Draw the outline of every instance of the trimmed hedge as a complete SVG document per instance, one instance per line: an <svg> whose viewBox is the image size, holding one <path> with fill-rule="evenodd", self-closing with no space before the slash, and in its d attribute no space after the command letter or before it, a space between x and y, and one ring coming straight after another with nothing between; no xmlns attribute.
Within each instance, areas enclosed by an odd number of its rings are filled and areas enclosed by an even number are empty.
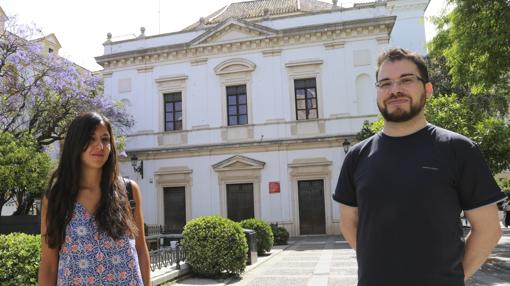
<svg viewBox="0 0 510 286"><path fill-rule="evenodd" d="M184 228L182 242L186 255L186 262L190 265L191 271L200 276L211 277L217 277L225 274L238 275L243 272L246 266L248 246L242 229L240 225L226 218L218 216L204 216L189 221Z"/></svg>
<svg viewBox="0 0 510 286"><path fill-rule="evenodd" d="M20 233L13 233L6 235L0 235L0 285L4 286L19 285L36 285L40 258L40 235L31 235Z"/></svg>
<svg viewBox="0 0 510 286"><path fill-rule="evenodd" d="M269 252L273 245L274 240L273 233L270 226L265 222L259 219L251 218L252 219L247 219L240 222L239 223L243 228L250 229L254 230L256 232L257 242L257 251L259 255L263 255L265 252Z"/></svg>
<svg viewBox="0 0 510 286"><path fill-rule="evenodd" d="M277 245L286 245L288 241L289 237L289 232L283 227L279 227L277 223L273 223L270 225L273 232L274 238L274 244Z"/></svg>

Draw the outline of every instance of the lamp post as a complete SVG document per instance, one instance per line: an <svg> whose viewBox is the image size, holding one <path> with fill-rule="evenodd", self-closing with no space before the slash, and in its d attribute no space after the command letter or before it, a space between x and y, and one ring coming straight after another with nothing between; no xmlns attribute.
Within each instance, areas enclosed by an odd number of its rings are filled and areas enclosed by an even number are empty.
<svg viewBox="0 0 510 286"><path fill-rule="evenodd" d="M141 177L142 180L143 178L143 160L138 161L138 158L135 153L131 158L131 162L134 172L139 173Z"/></svg>
<svg viewBox="0 0 510 286"><path fill-rule="evenodd" d="M346 139L344 139L344 142L342 144L344 151L344 153L347 153L349 150L351 143Z"/></svg>

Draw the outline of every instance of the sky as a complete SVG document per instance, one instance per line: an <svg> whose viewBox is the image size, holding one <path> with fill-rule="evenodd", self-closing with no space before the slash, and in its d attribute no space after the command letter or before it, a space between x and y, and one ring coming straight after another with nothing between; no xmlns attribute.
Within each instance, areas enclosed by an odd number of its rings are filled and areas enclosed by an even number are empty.
<svg viewBox="0 0 510 286"><path fill-rule="evenodd" d="M54 33L62 46L59 52L60 55L92 71L102 70L101 66L96 63L94 57L103 55L103 45L109 32L113 35L113 41L135 36L140 34L140 27L145 27L147 36L178 31L188 26L228 4L235 2L240 2L244 0L0 0L0 6L8 16L17 16L17 23L34 25L42 29L44 34ZM425 14L426 18L425 28L427 40L431 39L435 33L434 26L427 20L429 16L438 15L444 6L445 0L431 0ZM338 2L353 2L353 0L341 1ZM325 2L331 1L321 0Z"/></svg>

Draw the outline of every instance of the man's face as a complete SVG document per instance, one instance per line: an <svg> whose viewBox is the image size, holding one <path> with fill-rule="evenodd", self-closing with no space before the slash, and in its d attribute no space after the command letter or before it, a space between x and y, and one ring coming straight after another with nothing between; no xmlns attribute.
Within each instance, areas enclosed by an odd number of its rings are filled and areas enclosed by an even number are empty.
<svg viewBox="0 0 510 286"><path fill-rule="evenodd" d="M388 122L404 122L412 119L422 113L427 99L432 94L432 87L430 83L424 84L419 80L420 76L417 66L413 62L404 59L392 62L388 61L384 62L379 69L378 82L384 84L377 89L377 104L383 118Z"/></svg>

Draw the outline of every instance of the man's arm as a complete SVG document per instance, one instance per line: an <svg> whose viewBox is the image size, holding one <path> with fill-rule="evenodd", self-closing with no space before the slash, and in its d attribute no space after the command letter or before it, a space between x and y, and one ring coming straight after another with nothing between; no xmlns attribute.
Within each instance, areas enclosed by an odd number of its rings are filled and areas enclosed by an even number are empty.
<svg viewBox="0 0 510 286"><path fill-rule="evenodd" d="M464 212L471 225L471 231L466 240L466 244L465 253L463 261L465 280L469 279L482 265L498 242L502 234L500 226L496 203Z"/></svg>
<svg viewBox="0 0 510 286"><path fill-rule="evenodd" d="M356 250L357 233L358 221L358 208L349 206L340 203L340 229L342 234L352 248Z"/></svg>

